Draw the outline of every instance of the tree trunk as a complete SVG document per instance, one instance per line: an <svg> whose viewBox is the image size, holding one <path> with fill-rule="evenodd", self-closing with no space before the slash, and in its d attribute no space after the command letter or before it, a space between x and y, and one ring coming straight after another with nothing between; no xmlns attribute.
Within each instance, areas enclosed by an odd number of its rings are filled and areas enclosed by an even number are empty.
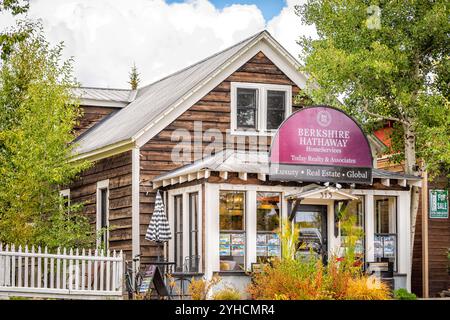
<svg viewBox="0 0 450 320"><path fill-rule="evenodd" d="M415 145L416 141L416 136L412 127L409 123L407 124L403 124L404 134L405 156L405 173L413 175L420 175L419 171L417 170L416 155L416 149ZM414 242L416 222L418 210L420 195L419 189L416 185L411 188L411 240L411 262L412 264Z"/></svg>

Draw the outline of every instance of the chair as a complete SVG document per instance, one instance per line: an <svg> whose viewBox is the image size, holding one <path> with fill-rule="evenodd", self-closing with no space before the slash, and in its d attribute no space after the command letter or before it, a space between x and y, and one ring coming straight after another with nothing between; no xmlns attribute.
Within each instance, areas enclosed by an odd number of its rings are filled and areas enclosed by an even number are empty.
<svg viewBox="0 0 450 320"><path fill-rule="evenodd" d="M174 272L172 275L175 280L174 281L180 283L180 293L179 295L182 300L187 294L185 292L191 282L193 277L198 274L199 271L200 255L194 255L185 257L183 265L181 272Z"/></svg>

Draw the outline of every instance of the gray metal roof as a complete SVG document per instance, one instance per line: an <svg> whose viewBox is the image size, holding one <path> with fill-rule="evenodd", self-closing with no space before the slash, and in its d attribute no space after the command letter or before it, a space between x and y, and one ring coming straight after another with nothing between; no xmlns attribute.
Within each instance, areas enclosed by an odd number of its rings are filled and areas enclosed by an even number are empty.
<svg viewBox="0 0 450 320"><path fill-rule="evenodd" d="M252 173L267 174L269 173L268 160L268 153L258 152L250 152L230 150L224 150L215 154L164 174L153 179L153 181L160 181L177 177L197 172L203 170L207 170L223 172L239 172Z"/></svg>
<svg viewBox="0 0 450 320"><path fill-rule="evenodd" d="M74 95L82 99L94 100L105 101L128 102L132 101L134 95L132 90L124 89L113 89L103 88L83 87L78 88L74 88L73 91Z"/></svg>
<svg viewBox="0 0 450 320"><path fill-rule="evenodd" d="M153 179L154 182L170 179L204 170L224 172L239 172L246 173L269 174L269 157L267 152L263 152L231 150L224 150L211 156L205 158L164 174ZM373 178L390 179L403 179L415 181L421 180L421 178L413 175L406 175L389 171L374 168L372 171Z"/></svg>
<svg viewBox="0 0 450 320"><path fill-rule="evenodd" d="M421 180L421 177L416 176L412 175L403 174L385 170L379 169L372 169L372 174L374 178L389 179L403 179L419 181Z"/></svg>
<svg viewBox="0 0 450 320"><path fill-rule="evenodd" d="M78 154L86 153L113 144L129 140L149 123L153 120L156 119L166 110L194 88L231 58L265 31L264 31L242 41L235 45L186 68L138 90L135 100L106 121L97 125L87 134L77 141L77 146L74 151Z"/></svg>

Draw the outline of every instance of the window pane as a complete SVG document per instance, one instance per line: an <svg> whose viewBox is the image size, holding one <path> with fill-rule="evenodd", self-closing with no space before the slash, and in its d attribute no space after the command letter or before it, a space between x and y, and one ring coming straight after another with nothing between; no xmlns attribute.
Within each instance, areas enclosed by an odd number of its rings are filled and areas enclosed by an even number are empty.
<svg viewBox="0 0 450 320"><path fill-rule="evenodd" d="M198 193L190 193L189 196L189 228L190 232L189 245L189 256L190 254L189 263L189 271L198 271L198 261L199 263L198 254Z"/></svg>
<svg viewBox="0 0 450 320"><path fill-rule="evenodd" d="M176 270L178 271L182 270L183 266L183 234L182 229L183 231L182 206L182 195L178 195L174 197L174 225L175 241L174 246L175 250L174 254L175 256Z"/></svg>
<svg viewBox="0 0 450 320"><path fill-rule="evenodd" d="M245 202L245 192L220 191L220 239L219 249L220 261L220 271L241 271L245 270L246 234L245 236L245 218L244 214Z"/></svg>
<svg viewBox="0 0 450 320"><path fill-rule="evenodd" d="M275 91L269 90L267 93L267 129L270 130L277 129L283 121L285 117L286 105L286 91Z"/></svg>
<svg viewBox="0 0 450 320"><path fill-rule="evenodd" d="M70 201L70 197L68 195L64 195L63 197L62 195L63 203L63 207L65 211L65 212L69 212Z"/></svg>
<svg viewBox="0 0 450 320"><path fill-rule="evenodd" d="M385 197L375 196L375 206L376 210L375 219L375 233L396 233L396 197Z"/></svg>
<svg viewBox="0 0 450 320"><path fill-rule="evenodd" d="M244 212L245 200L244 192L220 191L220 230L237 231L237 230L244 231Z"/></svg>
<svg viewBox="0 0 450 320"><path fill-rule="evenodd" d="M280 209L281 205L280 200L280 193L258 192L257 195L257 231L277 232L279 228L280 224Z"/></svg>
<svg viewBox="0 0 450 320"><path fill-rule="evenodd" d="M256 129L257 117L257 112L256 114L257 106L257 89L249 89L237 88L237 117L236 121L237 125L237 128L252 129L250 128Z"/></svg>
<svg viewBox="0 0 450 320"><path fill-rule="evenodd" d="M107 228L108 226L107 213L107 200L108 202L107 195L107 189L101 189L101 207L100 211L101 215L101 228ZM106 231L102 231L102 240L105 249L108 248L108 232Z"/></svg>
<svg viewBox="0 0 450 320"><path fill-rule="evenodd" d="M397 208L396 197L380 196L374 196L375 208L375 217L374 254L377 261L386 261L392 263L395 272L397 268L396 262L397 250Z"/></svg>
<svg viewBox="0 0 450 320"><path fill-rule="evenodd" d="M341 246L344 248L346 244L346 240L351 240L345 238L348 236L347 232L352 231L351 235L357 238L355 245L355 252L362 262L364 258L364 197L360 196L358 200L350 201L345 209L348 215L349 221L353 223L351 230L347 230L342 225L342 220L340 226ZM337 206L335 210L339 210L339 206Z"/></svg>
<svg viewBox="0 0 450 320"><path fill-rule="evenodd" d="M262 263L267 262L269 257L277 256L281 256L280 238L276 232L279 232L280 224L281 196L280 193L261 192L257 192L257 237L256 241L257 247L257 261Z"/></svg>

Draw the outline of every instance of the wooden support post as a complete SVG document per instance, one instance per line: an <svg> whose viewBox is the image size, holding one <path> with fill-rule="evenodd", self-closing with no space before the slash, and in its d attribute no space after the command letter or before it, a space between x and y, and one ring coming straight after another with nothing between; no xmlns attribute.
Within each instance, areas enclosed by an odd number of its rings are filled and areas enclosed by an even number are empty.
<svg viewBox="0 0 450 320"><path fill-rule="evenodd" d="M423 174L422 195L422 294L423 298L429 298L429 275L428 246L428 175L426 170Z"/></svg>

